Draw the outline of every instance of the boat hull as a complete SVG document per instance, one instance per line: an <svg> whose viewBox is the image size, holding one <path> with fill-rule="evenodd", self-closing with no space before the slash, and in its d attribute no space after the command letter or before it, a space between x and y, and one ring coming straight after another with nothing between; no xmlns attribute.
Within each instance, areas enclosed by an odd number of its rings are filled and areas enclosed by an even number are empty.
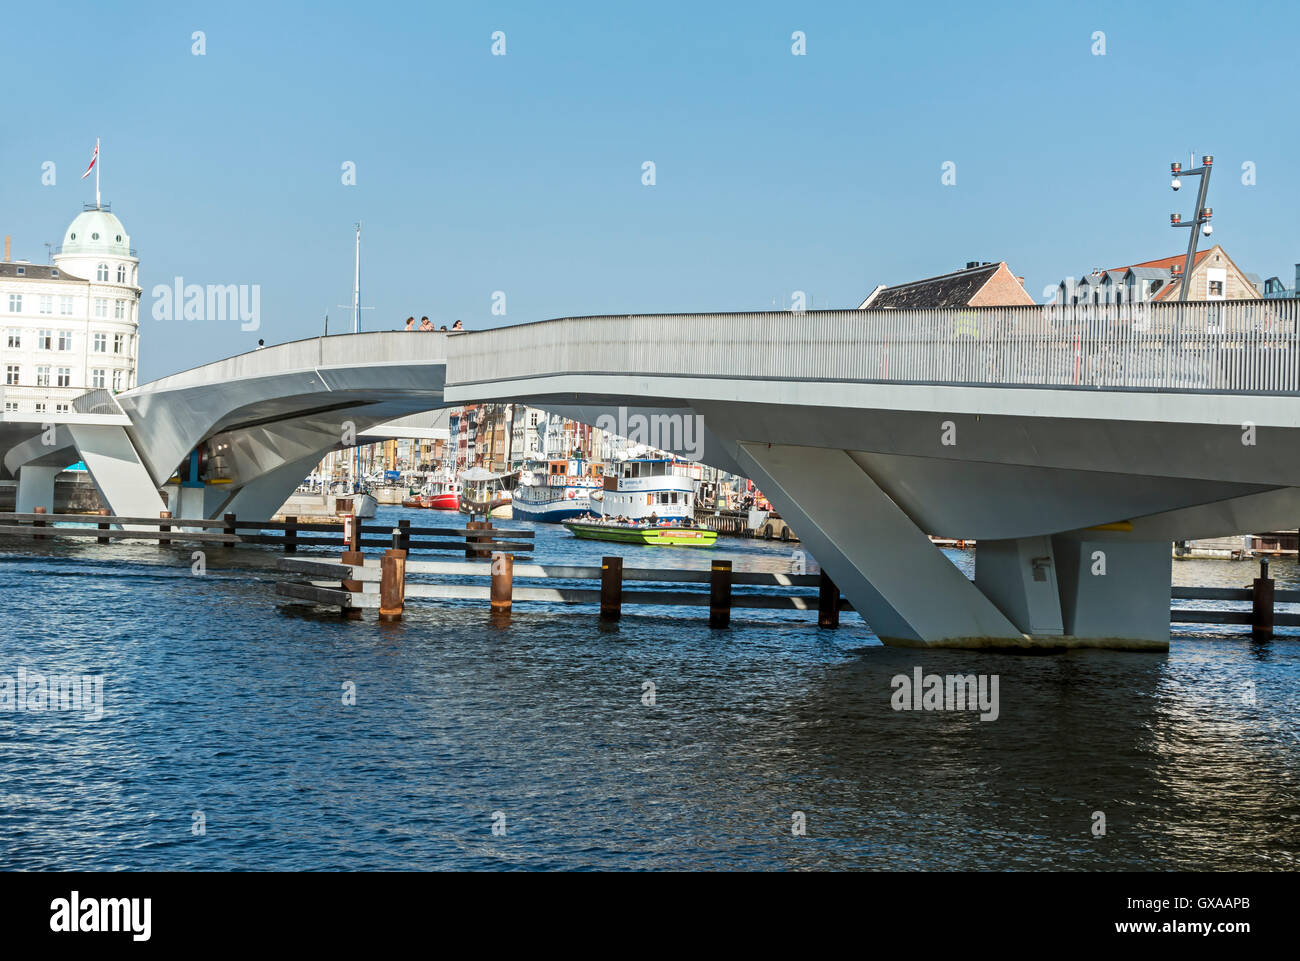
<svg viewBox="0 0 1300 961"><path fill-rule="evenodd" d="M513 501L514 519L555 523L593 513L593 502L588 496L574 498L556 499L543 503L530 503L522 497L515 497Z"/></svg>
<svg viewBox="0 0 1300 961"><path fill-rule="evenodd" d="M705 529L676 527L652 527L638 528L601 524L584 524L569 521L563 525L578 538L653 546L679 546L702 547L712 546L716 542L717 532Z"/></svg>

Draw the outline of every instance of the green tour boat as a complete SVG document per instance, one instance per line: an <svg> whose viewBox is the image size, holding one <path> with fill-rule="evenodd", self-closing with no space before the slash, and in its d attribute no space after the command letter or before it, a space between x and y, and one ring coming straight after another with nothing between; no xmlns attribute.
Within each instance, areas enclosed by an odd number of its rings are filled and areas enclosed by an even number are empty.
<svg viewBox="0 0 1300 961"><path fill-rule="evenodd" d="M683 546L702 547L713 546L717 536L715 531L699 528L670 525L646 525L624 524L594 521L566 520L561 523L578 538L657 546Z"/></svg>

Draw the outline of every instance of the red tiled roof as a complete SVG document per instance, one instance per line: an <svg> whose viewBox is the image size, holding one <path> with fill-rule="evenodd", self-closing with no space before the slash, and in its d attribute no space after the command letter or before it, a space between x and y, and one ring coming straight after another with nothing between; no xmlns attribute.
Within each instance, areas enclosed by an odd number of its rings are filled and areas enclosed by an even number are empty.
<svg viewBox="0 0 1300 961"><path fill-rule="evenodd" d="M1185 253L1145 262L1111 268L1107 272L1120 272L1135 268L1147 268L1168 270L1175 264L1185 262ZM1199 263L1213 248L1197 251L1194 265Z"/></svg>

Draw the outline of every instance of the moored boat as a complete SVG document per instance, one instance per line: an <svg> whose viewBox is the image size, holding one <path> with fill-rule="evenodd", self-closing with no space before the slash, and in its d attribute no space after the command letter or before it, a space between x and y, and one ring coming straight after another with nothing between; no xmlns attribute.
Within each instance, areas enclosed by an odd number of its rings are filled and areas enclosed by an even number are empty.
<svg viewBox="0 0 1300 961"><path fill-rule="evenodd" d="M717 532L708 529L670 524L642 524L579 519L562 521L563 526L578 538L656 546L680 546L703 547L712 546L716 540Z"/></svg>
<svg viewBox="0 0 1300 961"><path fill-rule="evenodd" d="M521 473L518 485L513 492L513 513L515 519L556 523L598 511L602 480L592 475L581 458L559 458L546 461L530 462Z"/></svg>

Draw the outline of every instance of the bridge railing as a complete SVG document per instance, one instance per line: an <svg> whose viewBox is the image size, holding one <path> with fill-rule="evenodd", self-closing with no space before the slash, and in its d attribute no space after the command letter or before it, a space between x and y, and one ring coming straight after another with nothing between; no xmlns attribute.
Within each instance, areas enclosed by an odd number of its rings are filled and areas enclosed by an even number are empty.
<svg viewBox="0 0 1300 961"><path fill-rule="evenodd" d="M871 310L569 317L448 338L448 384L469 384L569 373L639 373L684 376L1070 388L1300 393L1300 301L1292 299L1178 304L1131 304L904 310Z"/></svg>

